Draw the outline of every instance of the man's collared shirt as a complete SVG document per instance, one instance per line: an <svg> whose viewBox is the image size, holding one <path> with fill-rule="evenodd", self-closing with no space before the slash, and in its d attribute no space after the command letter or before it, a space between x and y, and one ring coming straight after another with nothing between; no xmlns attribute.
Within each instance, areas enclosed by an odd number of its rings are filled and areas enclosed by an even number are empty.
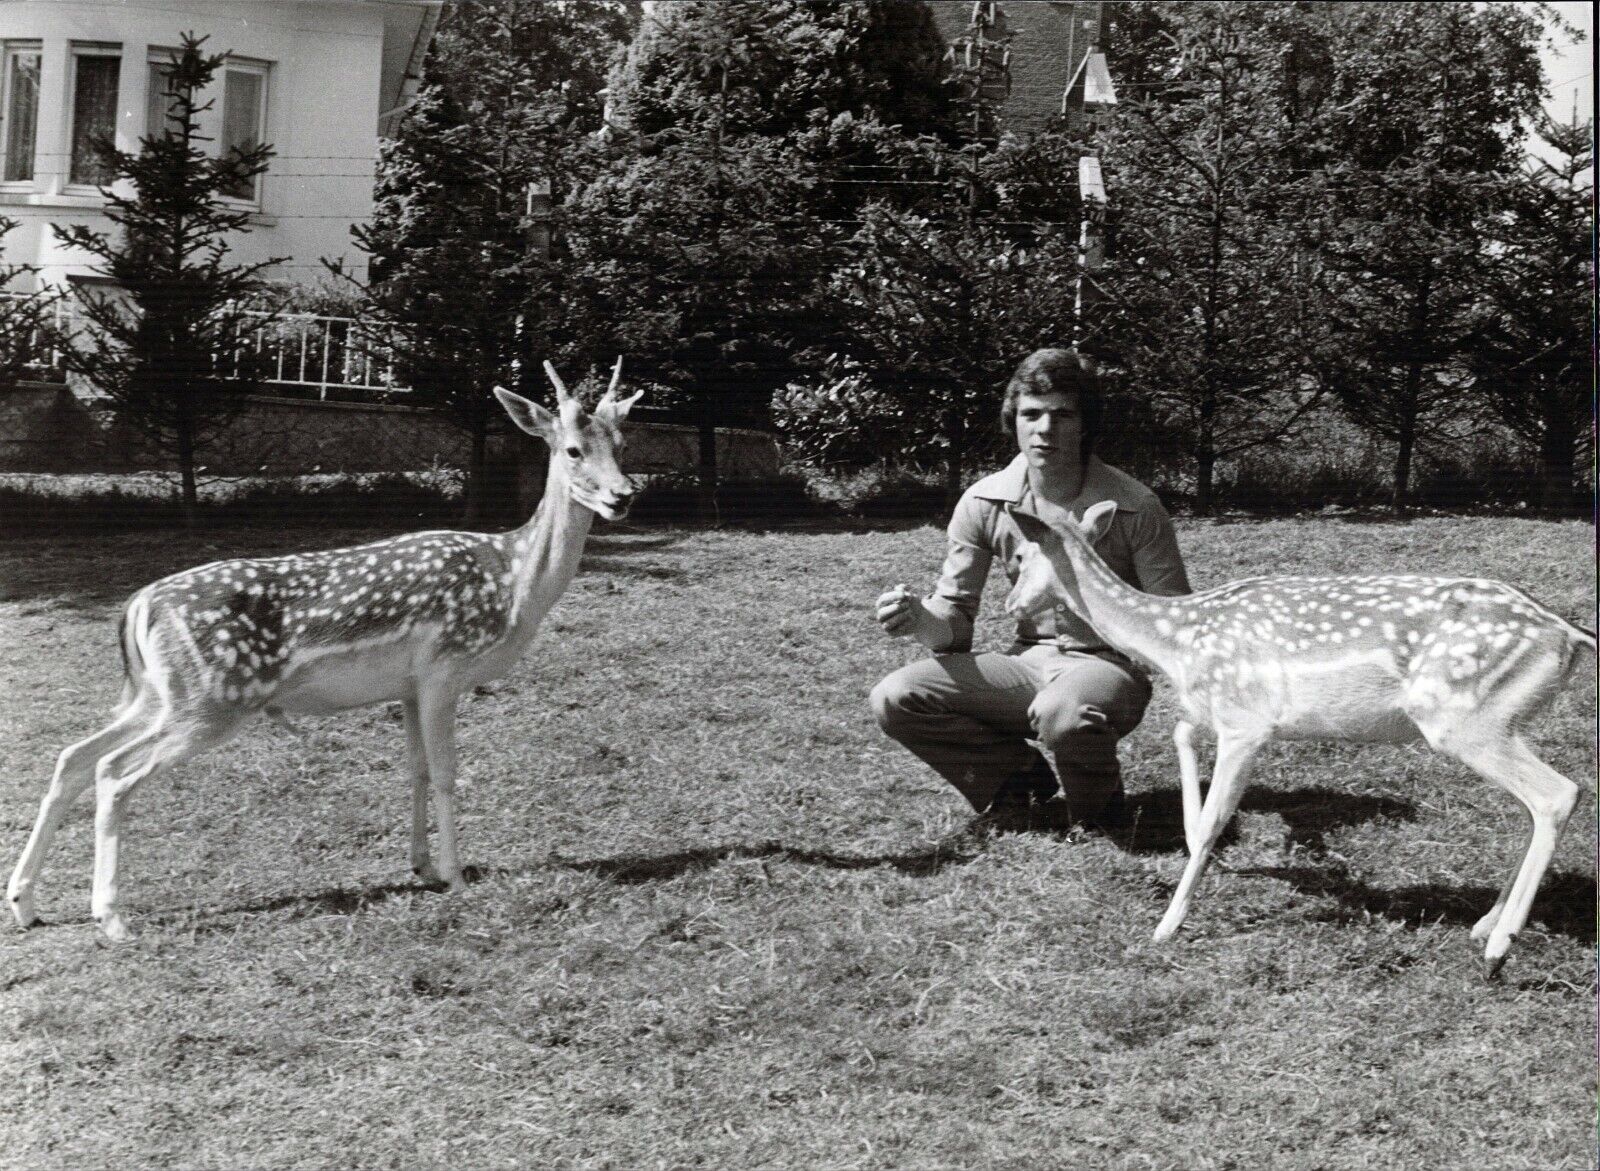
<svg viewBox="0 0 1600 1171"><path fill-rule="evenodd" d="M1010 583L1016 582L1024 538L1004 508L1008 502L1028 513L1036 513L1025 457L1019 454L1008 467L977 482L960 498L948 526L949 550L934 594L924 600L929 611L950 621L954 638L947 651L970 651L980 599L993 559L1000 558ZM1078 519L1088 507L1107 499L1117 504L1111 526L1094 548L1114 572L1127 583L1147 593L1170 596L1191 593L1169 515L1151 490L1121 471L1091 456L1086 466L1083 488L1067 508ZM1022 645L1055 642L1062 650L1116 654L1093 629L1064 606L1018 621L1017 643Z"/></svg>

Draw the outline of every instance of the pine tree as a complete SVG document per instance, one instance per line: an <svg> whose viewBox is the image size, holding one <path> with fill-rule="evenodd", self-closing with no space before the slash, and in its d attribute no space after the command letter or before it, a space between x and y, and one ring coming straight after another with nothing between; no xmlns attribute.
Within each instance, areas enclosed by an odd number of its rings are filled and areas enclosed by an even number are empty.
<svg viewBox="0 0 1600 1171"><path fill-rule="evenodd" d="M1519 6L1412 3L1329 5L1328 29L1334 79L1331 106L1309 132L1323 143L1323 159L1316 171L1327 328L1317 368L1352 419L1395 445L1392 499L1398 509L1407 505L1417 455L1471 439L1483 404L1471 372L1481 294L1491 268L1488 225L1521 161L1521 132L1538 109L1541 84L1537 51L1539 20Z"/></svg>
<svg viewBox="0 0 1600 1171"><path fill-rule="evenodd" d="M92 335L66 351L68 365L111 399L115 412L175 458L181 478L185 522L192 526L197 516L197 454L242 404L239 388L225 376L247 333L264 321L248 313L250 301L265 288L259 274L285 257L241 265L228 263L228 235L248 230L249 213L223 204L222 197L264 172L273 153L268 144L232 149L214 158L206 153L198 118L214 104L204 95L227 54L203 54L204 38L186 32L166 74L167 123L141 140L138 154L124 152L103 141L98 148L112 175L131 184L131 192L104 188L107 216L119 230L115 236L77 225L60 230L63 243L98 258L98 271L116 282L113 292L79 292Z"/></svg>
<svg viewBox="0 0 1600 1171"><path fill-rule="evenodd" d="M54 341L53 309L60 295L48 289L17 295L19 291L9 287L38 273L37 265L0 265L0 390L12 386L21 379L40 376L42 351ZM0 215L0 240L17 227L18 221Z"/></svg>
<svg viewBox="0 0 1600 1171"><path fill-rule="evenodd" d="M772 394L796 376L798 357L817 337L815 298L838 234L827 220L852 216L875 184L859 181L862 174L877 175L885 145L906 134L945 129L938 73L941 48L926 10L902 0L854 0L825 4L731 0L657 6L612 82L615 156L611 167L584 190L572 209L581 226L586 334L636 355L634 371L666 389L652 401L679 408L696 424L699 439L698 478L703 516L714 516L717 426L768 423Z"/></svg>
<svg viewBox="0 0 1600 1171"><path fill-rule="evenodd" d="M816 340L817 371L787 387L778 398L788 438L816 458L855 461L878 458L938 468L952 504L973 464L993 457L1004 442L995 427L998 395L1019 358L1037 347L1070 343L1078 267L1079 200L1077 191L1079 146L1058 129L1024 138L1007 133L1000 112L1006 45L978 7L971 52L957 53L945 75L950 109L937 132L881 143L882 157L897 181L874 191L838 252L823 301L831 330Z"/></svg>
<svg viewBox="0 0 1600 1171"><path fill-rule="evenodd" d="M1591 339L1593 306L1593 120L1563 124L1542 113L1537 125L1554 161L1536 160L1506 188L1506 207L1490 224L1494 245L1470 365L1498 417L1536 452L1535 502L1549 516L1570 512L1575 502L1574 484L1577 460L1586 452L1592 454L1593 383Z"/></svg>
<svg viewBox="0 0 1600 1171"><path fill-rule="evenodd" d="M372 222L354 232L359 247L369 255L371 282L362 290L367 309L393 324L419 401L434 408L468 435L467 521L481 520L488 506L488 440L504 417L491 392L498 383L536 400L549 400L541 363L570 353L578 325L565 309L563 285L572 270L558 213L572 190L584 181L602 122L606 72L626 41L637 13L621 0L553 4L530 0L450 4L431 45L419 93L396 138L381 150L377 195ZM542 222L530 215L535 184L548 184L558 217Z"/></svg>
<svg viewBox="0 0 1600 1171"><path fill-rule="evenodd" d="M1090 346L1107 352L1129 394L1152 404L1178 437L1193 469L1197 512L1212 510L1218 461L1291 436L1317 399L1306 387L1310 276L1302 251L1298 181L1287 145L1293 138L1285 89L1285 31L1267 6L1216 3L1200 5L1140 5L1122 16L1118 53L1126 48L1139 84L1127 87L1113 125L1098 141L1110 190L1115 192L1117 251L1093 278L1102 294L1091 306L1088 327Z"/></svg>

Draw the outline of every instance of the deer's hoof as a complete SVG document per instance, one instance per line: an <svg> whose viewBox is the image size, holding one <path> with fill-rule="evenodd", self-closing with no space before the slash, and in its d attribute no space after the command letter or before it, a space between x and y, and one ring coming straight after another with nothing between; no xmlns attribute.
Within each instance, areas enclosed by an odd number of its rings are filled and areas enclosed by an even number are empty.
<svg viewBox="0 0 1600 1171"><path fill-rule="evenodd" d="M31 895L15 894L10 897L11 909L19 928L26 929L39 925L42 921L36 913Z"/></svg>
<svg viewBox="0 0 1600 1171"><path fill-rule="evenodd" d="M1509 948L1507 947L1498 954L1486 954L1483 964L1483 972L1485 980L1489 982L1496 981L1506 960Z"/></svg>
<svg viewBox="0 0 1600 1171"><path fill-rule="evenodd" d="M137 938L137 934L127 923L118 912L100 918L100 928L107 940L114 944L125 944L133 941Z"/></svg>

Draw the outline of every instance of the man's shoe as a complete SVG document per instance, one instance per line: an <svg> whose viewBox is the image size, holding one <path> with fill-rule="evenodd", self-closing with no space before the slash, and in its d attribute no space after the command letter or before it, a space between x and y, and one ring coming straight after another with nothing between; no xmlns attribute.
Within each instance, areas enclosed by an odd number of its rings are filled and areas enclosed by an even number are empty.
<svg viewBox="0 0 1600 1171"><path fill-rule="evenodd" d="M1042 808L1059 790L1059 782L1047 761L1040 757L1034 765L1007 778L1000 787L988 807L974 819L968 829L981 836L1028 831L1040 827Z"/></svg>
<svg viewBox="0 0 1600 1171"><path fill-rule="evenodd" d="M1041 757L1030 767L1009 777L1003 782L989 806L990 811L1007 808L1025 809L1032 804L1043 804L1059 791L1059 783L1053 770L1047 762Z"/></svg>
<svg viewBox="0 0 1600 1171"><path fill-rule="evenodd" d="M1027 805L1002 805L994 804L983 812L974 816L966 827L966 832L979 839L986 839L1000 834L1023 833L1033 828L1033 808Z"/></svg>
<svg viewBox="0 0 1600 1171"><path fill-rule="evenodd" d="M1128 820L1128 806L1124 791L1119 786L1105 802L1100 809L1091 815L1085 815L1077 820L1085 827L1111 833L1118 833L1126 827Z"/></svg>

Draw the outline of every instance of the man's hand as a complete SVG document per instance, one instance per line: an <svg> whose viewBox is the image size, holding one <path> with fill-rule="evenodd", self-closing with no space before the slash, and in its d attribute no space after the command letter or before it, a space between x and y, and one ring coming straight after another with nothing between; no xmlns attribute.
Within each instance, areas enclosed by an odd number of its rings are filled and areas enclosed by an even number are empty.
<svg viewBox="0 0 1600 1171"><path fill-rule="evenodd" d="M891 637L904 637L915 634L923 624L928 614L920 599L911 594L903 583L879 596L876 603L876 619Z"/></svg>

